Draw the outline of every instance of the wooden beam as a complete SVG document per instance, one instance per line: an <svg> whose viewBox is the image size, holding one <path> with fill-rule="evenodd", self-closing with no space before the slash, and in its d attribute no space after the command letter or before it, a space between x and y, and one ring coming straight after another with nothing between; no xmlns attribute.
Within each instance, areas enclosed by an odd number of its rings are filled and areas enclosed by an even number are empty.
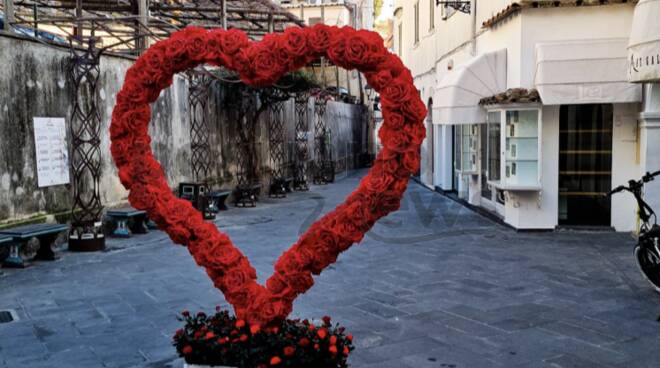
<svg viewBox="0 0 660 368"><path fill-rule="evenodd" d="M220 0L221 2L221 25L223 29L227 29L227 6L226 1L228 0Z"/></svg>
<svg viewBox="0 0 660 368"><path fill-rule="evenodd" d="M3 0L5 17L4 22L4 30L7 31L11 31L12 27L12 25L15 21L14 8L14 0Z"/></svg>
<svg viewBox="0 0 660 368"><path fill-rule="evenodd" d="M139 19L138 32L138 53L141 54L148 48L148 43L147 36L149 33L148 24L149 26L149 13L148 0L137 0L138 4L138 15Z"/></svg>
<svg viewBox="0 0 660 368"><path fill-rule="evenodd" d="M82 0L76 0L75 16L77 20L74 31L74 35L78 40L82 41L83 33L83 22L79 20L83 17L83 15Z"/></svg>

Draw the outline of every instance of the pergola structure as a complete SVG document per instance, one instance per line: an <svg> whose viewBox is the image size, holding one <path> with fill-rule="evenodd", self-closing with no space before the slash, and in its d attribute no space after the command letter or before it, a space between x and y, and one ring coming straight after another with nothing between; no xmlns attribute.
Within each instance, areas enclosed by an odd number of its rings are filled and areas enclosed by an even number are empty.
<svg viewBox="0 0 660 368"><path fill-rule="evenodd" d="M190 25L212 28L239 29L243 30L254 40L268 33L281 31L290 26L304 26L303 22L295 16L268 0L74 0L2 0L2 10L5 15L4 25L6 31L12 30L50 42L61 43L70 38L81 39L92 34L99 39L100 46L112 52L134 55L139 55L152 41L168 37L172 32Z"/></svg>

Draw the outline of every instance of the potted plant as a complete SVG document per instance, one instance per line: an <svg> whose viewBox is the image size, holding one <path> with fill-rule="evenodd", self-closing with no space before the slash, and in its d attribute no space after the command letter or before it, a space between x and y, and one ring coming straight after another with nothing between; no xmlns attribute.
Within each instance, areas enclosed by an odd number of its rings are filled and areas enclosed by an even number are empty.
<svg viewBox="0 0 660 368"><path fill-rule="evenodd" d="M239 319L216 307L216 313L211 316L201 312L194 315L185 310L179 319L186 325L175 333L173 343L181 357L185 360L187 368L217 367L248 368L290 367L301 368L347 368L347 357L353 349L352 336L345 334L345 328L331 324L331 317L324 317L321 323L316 324L307 320L286 320L266 328L255 325L249 325L244 321Z"/></svg>

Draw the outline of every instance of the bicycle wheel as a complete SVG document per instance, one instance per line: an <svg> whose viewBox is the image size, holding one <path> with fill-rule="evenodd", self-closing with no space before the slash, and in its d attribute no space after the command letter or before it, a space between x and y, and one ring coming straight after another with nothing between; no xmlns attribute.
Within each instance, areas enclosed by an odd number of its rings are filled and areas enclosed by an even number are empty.
<svg viewBox="0 0 660 368"><path fill-rule="evenodd" d="M660 256L650 249L640 247L638 244L634 249L634 254L640 269L644 277L650 282L657 292L660 292Z"/></svg>

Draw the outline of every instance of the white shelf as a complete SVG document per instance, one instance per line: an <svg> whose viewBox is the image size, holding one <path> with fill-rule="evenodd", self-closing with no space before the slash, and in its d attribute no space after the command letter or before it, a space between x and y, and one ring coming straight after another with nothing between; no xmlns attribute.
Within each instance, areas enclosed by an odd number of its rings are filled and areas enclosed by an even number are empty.
<svg viewBox="0 0 660 368"><path fill-rule="evenodd" d="M518 192L540 192L542 189L540 185L514 185L502 183L501 181L488 181L489 185L497 189L505 191Z"/></svg>

